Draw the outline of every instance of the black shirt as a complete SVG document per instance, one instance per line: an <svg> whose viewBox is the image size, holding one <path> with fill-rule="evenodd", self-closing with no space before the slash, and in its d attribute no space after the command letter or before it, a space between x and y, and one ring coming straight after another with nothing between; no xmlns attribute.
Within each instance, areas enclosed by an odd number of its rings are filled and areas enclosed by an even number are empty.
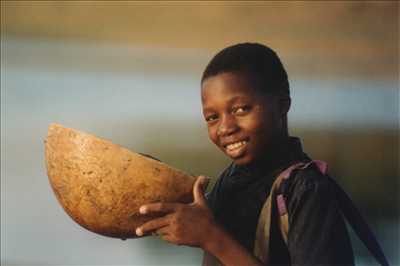
<svg viewBox="0 0 400 266"><path fill-rule="evenodd" d="M270 265L354 265L354 257L348 233L336 201L333 185L327 176L322 175L316 168L311 167L304 170L296 171L286 183L283 189L288 210L290 227L287 247L284 242L277 224L273 218L271 225ZM268 160L261 165L239 166L232 163L221 175L211 191L207 196L207 201L214 214L216 220L240 243L252 254L254 245L256 229L258 223L259 215L271 188L273 182L279 173L296 162L306 162L311 160L302 150L299 138L291 137L286 145L282 145L279 150Z"/></svg>

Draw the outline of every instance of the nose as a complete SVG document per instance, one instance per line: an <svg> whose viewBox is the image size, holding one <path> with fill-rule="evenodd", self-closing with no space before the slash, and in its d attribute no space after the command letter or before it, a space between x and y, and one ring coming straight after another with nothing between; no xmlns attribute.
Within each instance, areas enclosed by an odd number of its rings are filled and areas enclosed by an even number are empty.
<svg viewBox="0 0 400 266"><path fill-rule="evenodd" d="M224 115L220 121L220 122L219 126L217 130L217 135L220 136L225 136L230 135L236 132L238 129L239 128L236 122L235 118L230 115Z"/></svg>

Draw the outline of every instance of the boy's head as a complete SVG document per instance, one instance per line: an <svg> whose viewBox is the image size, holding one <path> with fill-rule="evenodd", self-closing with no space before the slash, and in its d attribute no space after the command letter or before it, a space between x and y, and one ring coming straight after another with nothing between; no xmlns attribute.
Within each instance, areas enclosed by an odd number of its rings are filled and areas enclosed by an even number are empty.
<svg viewBox="0 0 400 266"><path fill-rule="evenodd" d="M253 43L244 43L228 47L219 52L210 62L204 72L201 80L203 113L208 125L209 137L221 150L238 164L247 164L259 161L269 156L268 152L277 144L287 137L287 113L290 107L289 86L287 74L279 58L274 51L264 45Z"/></svg>
<svg viewBox="0 0 400 266"><path fill-rule="evenodd" d="M261 44L255 43L241 43L226 48L224 49L214 56L205 69L202 76L201 83L208 78L226 72L238 72L245 75L255 88L266 94L285 94L289 96L289 84L287 74L277 54L271 49Z"/></svg>

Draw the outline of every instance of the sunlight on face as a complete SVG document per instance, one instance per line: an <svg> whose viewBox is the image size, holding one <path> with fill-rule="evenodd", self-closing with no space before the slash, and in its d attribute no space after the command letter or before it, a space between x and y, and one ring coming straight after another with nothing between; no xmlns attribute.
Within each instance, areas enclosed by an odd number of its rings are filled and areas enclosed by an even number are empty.
<svg viewBox="0 0 400 266"><path fill-rule="evenodd" d="M227 72L208 78L203 82L201 94L202 98L203 114L208 126L208 133L212 142L218 147L237 164L240 165L251 163L260 159L267 153L271 144L279 135L280 130L279 125L279 116L278 107L275 97L264 95L252 87L244 75L236 73Z"/></svg>

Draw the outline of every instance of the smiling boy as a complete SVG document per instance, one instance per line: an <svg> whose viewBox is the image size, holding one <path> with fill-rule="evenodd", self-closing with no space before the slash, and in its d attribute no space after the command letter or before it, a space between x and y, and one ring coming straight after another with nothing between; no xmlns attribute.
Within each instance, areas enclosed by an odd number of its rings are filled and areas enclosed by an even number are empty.
<svg viewBox="0 0 400 266"><path fill-rule="evenodd" d="M195 201L190 204L168 203L158 203L142 206L139 211L144 214L157 212L165 215L143 225L135 230L138 235L153 233L172 243L200 247L205 251L204 265L350 265L354 265L354 257L347 230L339 209L334 186L330 179L311 163L301 169L296 169L279 189L285 200L290 228L285 237L281 232L278 216L265 215L263 211L274 182L282 171L297 163L308 163L312 160L304 153L299 139L288 135L287 116L291 103L287 74L279 58L274 51L264 45L253 43L243 43L226 48L218 53L210 62L204 71L201 82L201 98L204 117L208 127L209 138L223 153L232 159L232 164L221 174L211 192L205 198L202 192L207 179L201 175L196 181L193 192ZM260 226L264 220L269 220L267 236L260 235ZM268 238L268 245L258 254L255 250L264 239Z"/></svg>

